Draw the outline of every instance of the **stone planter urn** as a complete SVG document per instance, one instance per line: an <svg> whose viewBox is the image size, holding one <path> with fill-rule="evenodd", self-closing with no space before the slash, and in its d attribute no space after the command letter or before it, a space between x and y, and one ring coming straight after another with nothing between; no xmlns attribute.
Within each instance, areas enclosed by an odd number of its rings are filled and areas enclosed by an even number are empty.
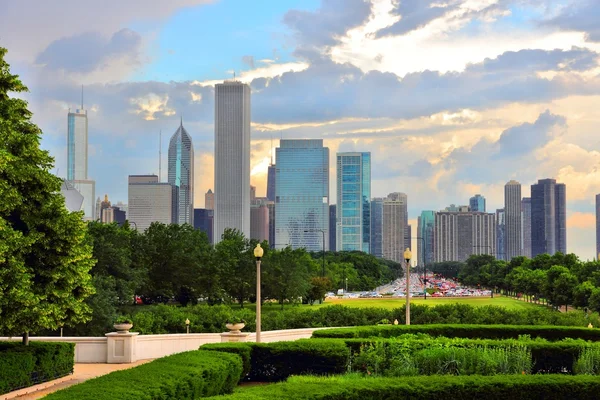
<svg viewBox="0 0 600 400"><path fill-rule="evenodd" d="M226 328L230 330L230 333L237 334L241 333L241 329L243 329L245 325L245 323L226 323Z"/></svg>
<svg viewBox="0 0 600 400"><path fill-rule="evenodd" d="M117 332L118 333L129 333L129 330L132 329L133 325L132 323L115 323L113 326Z"/></svg>

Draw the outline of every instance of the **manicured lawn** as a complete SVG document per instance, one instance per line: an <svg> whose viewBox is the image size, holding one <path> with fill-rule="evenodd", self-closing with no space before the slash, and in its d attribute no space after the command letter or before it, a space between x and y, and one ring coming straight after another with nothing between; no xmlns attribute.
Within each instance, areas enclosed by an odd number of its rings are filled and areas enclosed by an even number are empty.
<svg viewBox="0 0 600 400"><path fill-rule="evenodd" d="M433 306L437 305L457 303L466 304L477 306L483 306L490 305L501 306L513 309L520 309L540 306L507 297L495 296L494 298L484 297L448 298L432 298L428 297L426 300L422 298L411 298L411 304L428 305ZM368 307L375 307L391 309L397 308L403 306L406 301L404 298L379 298L373 299L361 298L359 299L327 299L324 304L306 305L285 305L285 309L300 307L311 307L315 308L333 305L342 305L350 307L357 307L361 308ZM275 312L281 310L281 305L272 303L270 304L264 304L262 308L263 312ZM254 310L256 305L246 303L244 307Z"/></svg>

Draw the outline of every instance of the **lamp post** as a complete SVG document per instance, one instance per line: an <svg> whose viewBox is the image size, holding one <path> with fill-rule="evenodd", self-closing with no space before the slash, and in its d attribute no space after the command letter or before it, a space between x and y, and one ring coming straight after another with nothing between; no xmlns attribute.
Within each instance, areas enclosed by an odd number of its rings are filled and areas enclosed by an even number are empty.
<svg viewBox="0 0 600 400"><path fill-rule="evenodd" d="M254 255L256 259L257 276L256 297L256 342L260 344L261 324L261 273L260 269L261 263L261 259L265 251L261 247L259 242L257 244L254 250Z"/></svg>
<svg viewBox="0 0 600 400"><path fill-rule="evenodd" d="M186 331L188 335L189 333L189 329L190 321L191 320L187 319L185 321L186 327Z"/></svg>
<svg viewBox="0 0 600 400"><path fill-rule="evenodd" d="M325 231L320 229L315 229L311 230L304 230L304 233L315 232L321 232L323 237L322 244L323 244L322 257L322 276L324 279L325 275Z"/></svg>
<svg viewBox="0 0 600 400"><path fill-rule="evenodd" d="M410 263L412 256L411 250L407 248L404 253L404 257L406 264L406 325L410 325L410 292L409 288L410 284Z"/></svg>

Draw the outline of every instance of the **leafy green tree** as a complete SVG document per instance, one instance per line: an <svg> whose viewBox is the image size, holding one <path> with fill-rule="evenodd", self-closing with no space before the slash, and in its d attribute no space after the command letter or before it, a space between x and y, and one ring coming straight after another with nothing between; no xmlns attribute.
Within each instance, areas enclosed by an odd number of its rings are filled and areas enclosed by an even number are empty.
<svg viewBox="0 0 600 400"><path fill-rule="evenodd" d="M547 297L554 306L558 308L563 305L566 307L567 305L572 303L574 289L578 284L576 276L569 271L566 267L555 265L550 268L547 272L547 279L545 291Z"/></svg>
<svg viewBox="0 0 600 400"><path fill-rule="evenodd" d="M589 307L589 300L595 288L592 282L588 281L584 281L586 282L581 283L574 288L573 293L573 305L580 308Z"/></svg>
<svg viewBox="0 0 600 400"><path fill-rule="evenodd" d="M226 229L221 240L215 247L217 265L218 265L221 272L221 283L226 293L232 298L237 300L243 309L244 302L254 293L256 282L256 274L255 259L253 253L256 241L249 240L240 232L234 229ZM262 246L268 256L268 245Z"/></svg>
<svg viewBox="0 0 600 400"><path fill-rule="evenodd" d="M292 250L289 246L279 251L271 251L269 255L265 260L265 270L264 279L265 297L276 299L283 309L284 303L286 300L293 303L306 296L310 287L309 276L309 272L314 261L306 251L302 249Z"/></svg>
<svg viewBox="0 0 600 400"><path fill-rule="evenodd" d="M20 93L28 91L16 75L12 75L5 60L6 49L0 47L0 199L0 277L0 333L7 335L24 334L24 343L28 343L28 333L47 329L54 330L64 325L68 326L87 321L91 310L84 300L94 292L89 272L94 264L91 247L86 236L86 229L81 213L68 213L60 191L61 180L49 172L53 167L53 159L47 152L40 149L41 130L30 121L32 115L23 99L9 97L10 92Z"/></svg>
<svg viewBox="0 0 600 400"><path fill-rule="evenodd" d="M317 301L323 301L328 289L331 285L331 281L326 276L325 278L321 277L313 277L310 281L310 288L307 295L307 300L310 305L312 305Z"/></svg>

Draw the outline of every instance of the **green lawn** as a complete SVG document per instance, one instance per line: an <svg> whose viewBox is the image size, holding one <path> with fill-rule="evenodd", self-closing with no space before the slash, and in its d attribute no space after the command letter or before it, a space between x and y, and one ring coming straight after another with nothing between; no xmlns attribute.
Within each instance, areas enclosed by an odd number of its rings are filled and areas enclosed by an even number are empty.
<svg viewBox="0 0 600 400"><path fill-rule="evenodd" d="M540 306L506 297L496 296L494 298L484 297L448 298L432 298L428 297L426 300L422 298L411 298L411 304L428 305L433 306L443 304L459 303L480 306L493 305L506 307L514 309L520 309ZM391 309L397 308L403 306L406 301L404 298L382 298L370 299L362 298L360 299L327 299L324 304L308 305L285 305L285 309L297 307L311 307L316 308L339 304L350 307L377 307ZM275 312L281 310L281 305L274 303L268 303L263 305L262 311L266 313ZM255 304L246 303L243 307L255 310ZM236 308L236 305L231 306Z"/></svg>

